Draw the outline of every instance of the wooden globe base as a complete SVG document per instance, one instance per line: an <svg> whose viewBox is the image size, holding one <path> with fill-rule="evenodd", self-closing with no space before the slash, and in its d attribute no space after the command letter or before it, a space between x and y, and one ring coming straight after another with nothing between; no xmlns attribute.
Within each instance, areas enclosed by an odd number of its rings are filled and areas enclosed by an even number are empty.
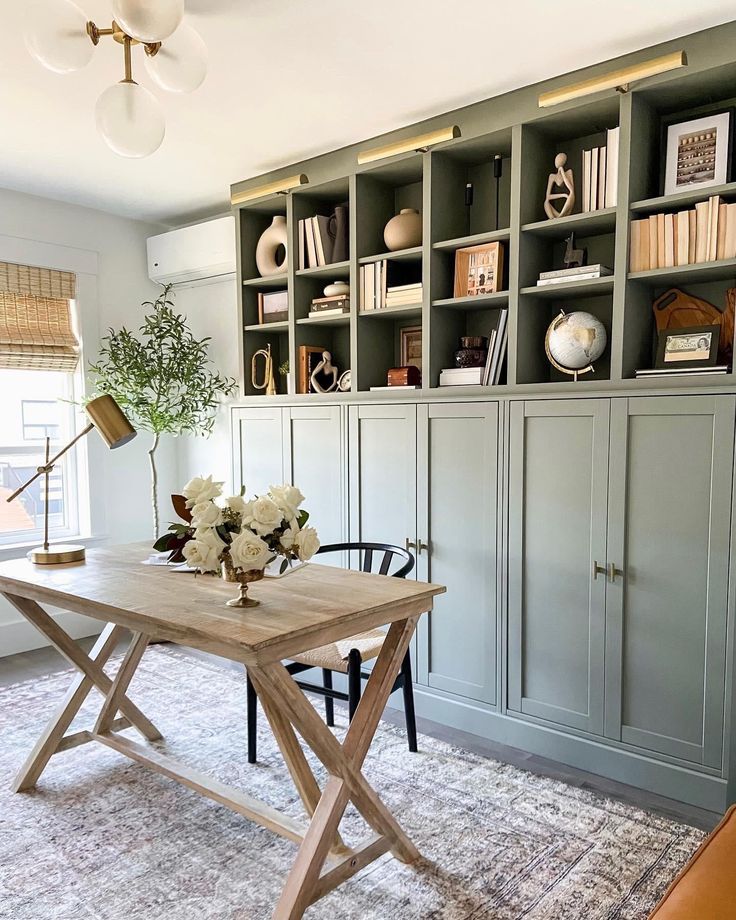
<svg viewBox="0 0 736 920"><path fill-rule="evenodd" d="M40 547L34 549L28 552L27 557L32 563L42 565L53 565L85 561L85 547L81 545L67 545L61 544L47 549Z"/></svg>

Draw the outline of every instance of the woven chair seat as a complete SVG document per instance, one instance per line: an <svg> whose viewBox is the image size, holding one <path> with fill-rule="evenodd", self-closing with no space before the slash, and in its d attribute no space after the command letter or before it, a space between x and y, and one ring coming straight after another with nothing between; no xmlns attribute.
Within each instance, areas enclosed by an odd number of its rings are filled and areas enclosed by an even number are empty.
<svg viewBox="0 0 736 920"><path fill-rule="evenodd" d="M387 634L379 630L371 630L353 637L323 646L294 656L293 660L299 663L340 672L347 673L348 669L348 657L351 650L356 649L360 652L363 662L377 658Z"/></svg>

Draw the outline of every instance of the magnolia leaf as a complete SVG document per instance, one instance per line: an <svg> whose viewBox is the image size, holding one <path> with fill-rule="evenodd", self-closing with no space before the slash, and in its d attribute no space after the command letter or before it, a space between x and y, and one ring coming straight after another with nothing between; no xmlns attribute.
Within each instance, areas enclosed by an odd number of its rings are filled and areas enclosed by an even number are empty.
<svg viewBox="0 0 736 920"><path fill-rule="evenodd" d="M192 519L192 513L186 506L186 500L185 496L178 494L172 494L171 498L174 509L178 516L191 525Z"/></svg>
<svg viewBox="0 0 736 920"><path fill-rule="evenodd" d="M281 564L280 568L279 573L283 575L286 570L289 566L289 560L286 558L284 558Z"/></svg>

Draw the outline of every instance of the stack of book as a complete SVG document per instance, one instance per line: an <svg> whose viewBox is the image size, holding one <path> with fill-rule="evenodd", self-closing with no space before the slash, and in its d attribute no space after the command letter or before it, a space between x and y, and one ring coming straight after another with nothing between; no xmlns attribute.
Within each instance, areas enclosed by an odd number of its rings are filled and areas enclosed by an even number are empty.
<svg viewBox="0 0 736 920"><path fill-rule="evenodd" d="M378 310L390 307L408 306L422 303L423 297L423 287L421 282L388 285L387 280L389 265L388 260L381 260L360 267L360 311Z"/></svg>
<svg viewBox="0 0 736 920"><path fill-rule="evenodd" d="M312 299L309 317L310 318L348 314L350 310L349 296L344 294L335 295Z"/></svg>
<svg viewBox="0 0 736 920"><path fill-rule="evenodd" d="M582 151L582 201L581 210L585 213L616 206L619 150L619 127L607 130L607 145Z"/></svg>
<svg viewBox="0 0 736 920"><path fill-rule="evenodd" d="M611 275L613 270L601 264L596 264L592 265L580 266L570 268L541 272L536 286L546 286L571 281L580 281L593 279Z"/></svg>
<svg viewBox="0 0 736 920"><path fill-rule="evenodd" d="M636 378L666 377L673 376L712 375L720 375L728 373L728 365L716 365L714 366L709 366L685 368L660 368L636 370L635 373Z"/></svg>
<svg viewBox="0 0 736 920"><path fill-rule="evenodd" d="M489 337L488 350L485 366L473 368L453 368L443 369L440 374L439 381L439 386L461 386L474 385L489 386L498 384L502 367L506 352L508 335L507 331L508 309L499 310L498 323L496 329L492 330Z"/></svg>
<svg viewBox="0 0 736 920"><path fill-rule="evenodd" d="M327 216L320 214L298 221L298 241L299 269L312 268L348 260L348 215L346 206L337 206L333 215Z"/></svg>
<svg viewBox="0 0 736 920"><path fill-rule="evenodd" d="M698 202L694 208L677 212L655 214L631 222L630 257L630 271L635 272L705 262L736 258L736 203L728 204L722 202L719 196L712 196L706 201Z"/></svg>

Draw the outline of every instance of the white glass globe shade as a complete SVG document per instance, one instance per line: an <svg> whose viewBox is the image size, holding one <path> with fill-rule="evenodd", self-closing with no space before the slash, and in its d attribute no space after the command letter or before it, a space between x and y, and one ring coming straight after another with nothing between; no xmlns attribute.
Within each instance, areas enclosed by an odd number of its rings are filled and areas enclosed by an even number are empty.
<svg viewBox="0 0 736 920"><path fill-rule="evenodd" d="M184 12L184 0L118 0L114 0L112 5L114 19L128 35L142 42L149 43L161 41L172 35L181 22Z"/></svg>
<svg viewBox="0 0 736 920"><path fill-rule="evenodd" d="M33 57L50 70L60 73L68 73L84 67L91 59L94 52L94 46L86 31L87 18L83 11L70 0L37 0L29 3L25 11L24 35L26 46Z"/></svg>
<svg viewBox="0 0 736 920"><path fill-rule="evenodd" d="M138 158L147 156L155 152L162 143L165 132L165 121L163 111L156 97L145 88L135 83L120 82L107 88L99 98L96 107L96 119L98 130L110 148L121 156Z"/></svg>
<svg viewBox="0 0 736 920"><path fill-rule="evenodd" d="M145 55L146 67L153 81L163 89L173 92L192 92L200 86L206 76L207 66L207 47L197 31L184 22L178 28L171 37L165 40L155 55Z"/></svg>

